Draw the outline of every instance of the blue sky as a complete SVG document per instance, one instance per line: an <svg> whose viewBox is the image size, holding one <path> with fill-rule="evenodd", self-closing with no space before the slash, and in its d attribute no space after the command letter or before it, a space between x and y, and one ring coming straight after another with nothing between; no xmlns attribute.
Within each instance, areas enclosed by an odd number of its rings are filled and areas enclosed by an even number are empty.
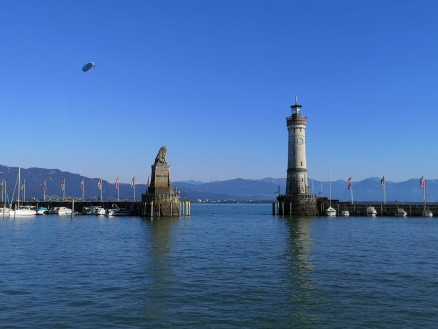
<svg viewBox="0 0 438 329"><path fill-rule="evenodd" d="M190 180L211 181L238 178L252 179L285 177L287 168L287 132L285 120L296 95L308 119L307 138L307 158L309 178L327 180L331 169L332 179L360 179L385 176L388 181L401 181L417 177L437 178L438 104L437 94L438 70L438 1L292 1L225 0L99 1L58 1L4 0L0 6L0 78L0 103L3 140L0 163L9 166L56 168L90 177L129 183L134 175L139 183L145 183L160 146L167 145L172 180ZM94 60L96 67L86 74L81 71L82 65Z"/></svg>

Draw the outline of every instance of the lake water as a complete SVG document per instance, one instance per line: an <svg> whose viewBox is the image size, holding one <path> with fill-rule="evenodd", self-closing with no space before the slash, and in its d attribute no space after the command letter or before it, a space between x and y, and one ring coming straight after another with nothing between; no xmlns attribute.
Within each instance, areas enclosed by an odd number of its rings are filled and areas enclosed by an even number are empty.
<svg viewBox="0 0 438 329"><path fill-rule="evenodd" d="M74 218L48 215L24 219L0 219L0 328L7 328L438 328L438 218L395 218L337 217L285 218L271 215L271 205L194 205L191 217L146 219L138 217L111 218L79 215Z"/></svg>

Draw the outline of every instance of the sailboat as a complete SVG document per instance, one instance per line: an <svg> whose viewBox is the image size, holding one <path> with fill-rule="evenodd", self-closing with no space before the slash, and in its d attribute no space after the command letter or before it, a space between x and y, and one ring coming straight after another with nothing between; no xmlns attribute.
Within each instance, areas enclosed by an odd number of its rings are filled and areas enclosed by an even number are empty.
<svg viewBox="0 0 438 329"><path fill-rule="evenodd" d="M11 209L5 204L7 204L9 199L8 198L6 186L6 181L3 182L2 195L2 201L4 196L4 199L3 206L4 207L0 208L0 213L4 219L5 215L7 215L8 216Z"/></svg>
<svg viewBox="0 0 438 329"><path fill-rule="evenodd" d="M423 211L422 213L423 217L433 217L433 212L429 209L427 207L427 197L426 186L426 182L423 175L420 182L420 187L423 187L424 189L424 206Z"/></svg>
<svg viewBox="0 0 438 329"><path fill-rule="evenodd" d="M336 215L336 211L331 205L331 173L330 171L329 184L329 206L325 211L326 215L330 217L335 217Z"/></svg>
<svg viewBox="0 0 438 329"><path fill-rule="evenodd" d="M16 209L12 210L11 209L9 213L10 217L11 217L32 216L37 214L34 206L20 206L20 192L18 192L17 205ZM21 169L19 166L18 171L18 188L20 188L20 182L21 184L20 177Z"/></svg>

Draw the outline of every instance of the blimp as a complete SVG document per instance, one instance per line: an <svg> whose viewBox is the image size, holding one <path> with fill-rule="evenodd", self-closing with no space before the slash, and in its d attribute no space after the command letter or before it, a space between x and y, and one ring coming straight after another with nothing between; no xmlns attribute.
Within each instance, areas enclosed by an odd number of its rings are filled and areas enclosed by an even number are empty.
<svg viewBox="0 0 438 329"><path fill-rule="evenodd" d="M94 67L95 67L95 64L92 62L91 62L87 63L87 64L83 66L82 70L83 72L87 72Z"/></svg>

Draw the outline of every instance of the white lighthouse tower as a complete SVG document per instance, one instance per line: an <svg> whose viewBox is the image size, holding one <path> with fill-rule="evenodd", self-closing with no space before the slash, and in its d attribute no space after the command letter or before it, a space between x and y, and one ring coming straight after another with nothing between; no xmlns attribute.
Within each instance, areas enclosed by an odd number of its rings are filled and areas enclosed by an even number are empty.
<svg viewBox="0 0 438 329"><path fill-rule="evenodd" d="M306 130L307 118L301 115L301 110L302 106L298 104L298 100L295 96L295 105L291 105L292 115L287 118L288 138L288 165L287 174L286 195L297 194L308 194L309 190L308 186L308 182L306 158Z"/></svg>
<svg viewBox="0 0 438 329"><path fill-rule="evenodd" d="M307 118L301 114L301 110L302 106L298 104L298 98L295 96L295 104L291 106L292 113L286 120L288 131L288 161L286 187L286 194L278 196L279 206L279 214L286 215L317 215L317 204L316 196L309 194L308 177L306 157L306 134Z"/></svg>

